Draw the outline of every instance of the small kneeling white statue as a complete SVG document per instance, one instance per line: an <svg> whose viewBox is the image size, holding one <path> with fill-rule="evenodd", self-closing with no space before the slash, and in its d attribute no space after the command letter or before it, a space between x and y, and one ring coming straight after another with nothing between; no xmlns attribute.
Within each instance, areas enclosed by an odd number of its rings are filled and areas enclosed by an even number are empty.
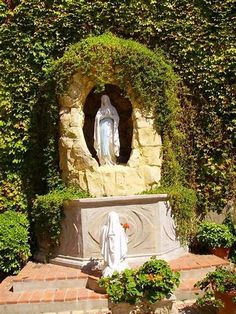
<svg viewBox="0 0 236 314"><path fill-rule="evenodd" d="M103 276L106 277L111 276L115 271L120 272L125 269L129 268L128 264L126 261L127 247L128 239L123 228L120 223L119 219L119 215L115 212L109 212L107 222L101 230L100 239L101 252L104 259L104 264Z"/></svg>

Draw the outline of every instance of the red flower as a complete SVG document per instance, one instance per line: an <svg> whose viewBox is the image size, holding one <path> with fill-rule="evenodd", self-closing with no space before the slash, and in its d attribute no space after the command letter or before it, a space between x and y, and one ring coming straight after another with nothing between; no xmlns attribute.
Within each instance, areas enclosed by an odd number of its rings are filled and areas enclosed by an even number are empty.
<svg viewBox="0 0 236 314"><path fill-rule="evenodd" d="M125 230L130 228L129 224L127 223L121 223L122 226Z"/></svg>

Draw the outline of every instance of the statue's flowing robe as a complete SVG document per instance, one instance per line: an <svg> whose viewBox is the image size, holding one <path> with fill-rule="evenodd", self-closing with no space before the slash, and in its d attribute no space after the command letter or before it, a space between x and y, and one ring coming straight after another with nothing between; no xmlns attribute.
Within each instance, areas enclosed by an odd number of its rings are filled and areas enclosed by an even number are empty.
<svg viewBox="0 0 236 314"><path fill-rule="evenodd" d="M128 265L125 260L127 252L127 244L128 240L124 230L120 223L118 214L114 212L110 212L108 215L108 219L106 225L104 225L101 231L100 236L100 240L101 252L104 259L105 264L105 268L103 271L103 276L108 277L106 276L111 276L114 271L118 271L118 272L122 271L126 268L128 268Z"/></svg>
<svg viewBox="0 0 236 314"><path fill-rule="evenodd" d="M95 118L94 131L94 147L97 153L98 158L101 165L112 165L116 164L116 159L119 155L120 149L120 145L118 128L119 124L119 117L115 107L111 105L110 101L108 96L104 95L108 98L106 98L106 104L102 97L102 102L101 107L98 111Z"/></svg>

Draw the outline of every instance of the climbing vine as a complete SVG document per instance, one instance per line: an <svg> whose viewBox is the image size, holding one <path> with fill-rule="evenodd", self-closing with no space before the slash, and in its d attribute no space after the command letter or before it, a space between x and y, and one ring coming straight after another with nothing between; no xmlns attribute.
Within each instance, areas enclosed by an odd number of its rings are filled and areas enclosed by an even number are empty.
<svg viewBox="0 0 236 314"><path fill-rule="evenodd" d="M233 12L235 0L217 2L213 0L192 1L188 0L148 0L112 1L60 0L6 1L0 0L0 68L1 72L0 85L0 210L4 211L7 207L19 211L24 211L31 207L33 195L46 193L60 183L60 174L58 166L57 145L57 104L49 78L52 61L62 57L68 47L91 35L96 36L108 31L122 38L131 38L151 48L163 60L159 51L160 47L187 87L179 89L180 108L174 113L175 105L165 107L172 112L157 116L157 123L165 138L165 164L163 180L165 185L176 177L181 177L184 183L197 191L199 211L204 212L211 210L221 211L227 202L232 199L235 188L235 163L234 159L235 121L233 114L235 107L235 22ZM154 102L157 113L162 108L169 96L160 89L158 93L160 104L155 98L151 87L150 98ZM140 55L139 62L130 74L136 77L146 59L142 60ZM142 94L146 100L149 93L146 83L146 89L142 87ZM136 80L138 94L143 83L140 78ZM164 66L164 73L173 73ZM149 66L151 76L153 71ZM171 119L175 114L177 119ZM177 143L182 143L179 149Z"/></svg>

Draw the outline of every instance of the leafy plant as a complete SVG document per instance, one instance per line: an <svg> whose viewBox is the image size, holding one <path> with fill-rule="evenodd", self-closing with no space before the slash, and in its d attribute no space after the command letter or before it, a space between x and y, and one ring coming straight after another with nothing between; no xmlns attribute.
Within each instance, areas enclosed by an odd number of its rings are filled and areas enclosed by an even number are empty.
<svg viewBox="0 0 236 314"><path fill-rule="evenodd" d="M236 293L236 274L234 270L230 270L222 267L218 267L215 271L208 273L205 278L199 281L195 284L195 287L197 287L204 291L204 293L203 297L198 298L197 303L202 306L205 305L213 305L217 307L223 306L221 300L217 299L216 295L217 292L224 293L235 291ZM235 301L235 297L234 299L234 303Z"/></svg>
<svg viewBox="0 0 236 314"><path fill-rule="evenodd" d="M27 218L25 214L19 213L12 211L6 211L0 215L0 271L2 272L16 274L19 272L22 267L27 261L30 256L30 247L28 242L29 238L29 223Z"/></svg>
<svg viewBox="0 0 236 314"><path fill-rule="evenodd" d="M143 292L139 283L141 279L139 274L137 270L130 269L126 269L121 273L116 272L110 277L104 277L99 280L99 285L105 288L110 300L115 303L126 302L132 304L139 302L143 296Z"/></svg>
<svg viewBox="0 0 236 314"><path fill-rule="evenodd" d="M41 195L37 196L35 200L33 205L31 214L35 229L36 234L39 239L46 239L49 243L51 247L59 245L59 241L61 229L61 222L63 218L63 202L67 200L78 198L82 198L89 197L88 193L81 191L77 188L72 186L70 187L59 188L52 191L45 195Z"/></svg>
<svg viewBox="0 0 236 314"><path fill-rule="evenodd" d="M227 226L223 224L218 224L213 222L209 222L205 221L200 224L196 235L197 239L203 244L206 244L207 246L212 248L223 247L227 248L232 246L235 240L235 238L233 234L232 234Z"/></svg>
<svg viewBox="0 0 236 314"><path fill-rule="evenodd" d="M148 261L142 266L138 269L128 269L120 273L116 272L110 277L104 277L99 280L99 285L105 288L110 300L115 303L128 302L126 303L134 304L143 300L147 300L151 303L154 303L159 300L163 299L173 292L173 291L179 284L179 273L172 271L167 263L163 260L157 260L156 258L152 258Z"/></svg>

